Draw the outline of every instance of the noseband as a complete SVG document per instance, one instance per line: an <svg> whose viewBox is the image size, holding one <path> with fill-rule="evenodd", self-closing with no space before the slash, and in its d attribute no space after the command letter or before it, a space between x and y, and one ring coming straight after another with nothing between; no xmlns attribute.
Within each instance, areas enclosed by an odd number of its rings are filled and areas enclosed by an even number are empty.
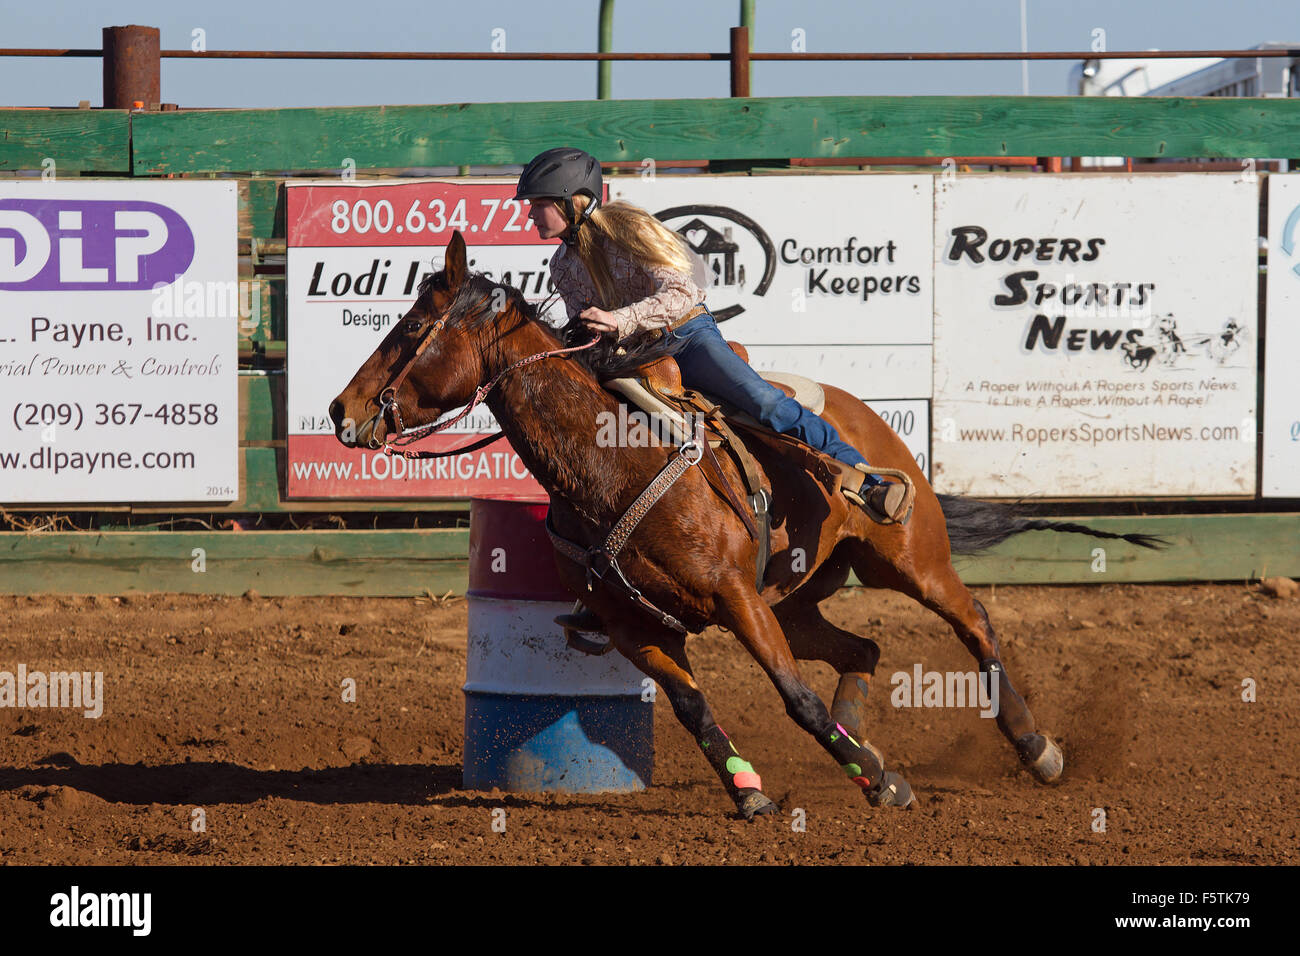
<svg viewBox="0 0 1300 956"><path fill-rule="evenodd" d="M405 427L397 400L398 391L416 362L446 324L450 316L450 310L438 316L424 332L415 350L395 378L379 392L374 400L380 410L365 423L371 426L367 446L375 450L382 446L386 455L399 454L403 457L412 459L441 457L468 452L496 441L504 432L499 432L470 444L442 452L403 450L401 446L409 445L459 422L471 413L509 372L549 357L561 356L590 348L600 341L599 333L584 345L534 354L509 365L485 385L479 386L473 398L457 416L444 422L422 426L408 431ZM374 434L374 423L382 417L389 428L384 441L379 443Z"/></svg>
<svg viewBox="0 0 1300 956"><path fill-rule="evenodd" d="M413 353L398 373L376 397L375 402L380 406L376 417L384 417L390 434L395 437L400 435L405 429L397 399L397 392L415 364L437 335L447 323L450 313L446 312L438 316L426 328ZM379 448L381 444L375 440L373 427L367 444L372 448ZM387 437L383 444L387 445L392 439Z"/></svg>

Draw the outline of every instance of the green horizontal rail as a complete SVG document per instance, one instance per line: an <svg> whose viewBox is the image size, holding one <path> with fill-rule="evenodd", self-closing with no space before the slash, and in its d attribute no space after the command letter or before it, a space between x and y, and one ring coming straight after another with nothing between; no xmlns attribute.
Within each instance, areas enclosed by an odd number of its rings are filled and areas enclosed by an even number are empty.
<svg viewBox="0 0 1300 956"><path fill-rule="evenodd" d="M1049 584L1144 583L1198 581L1242 581L1277 575L1300 578L1300 514L1276 513L1243 515L1186 515L1139 517L1097 517L1052 519L1078 522L1098 530L1116 533L1143 533L1163 536L1171 546L1158 552L1120 542L1071 533L1032 532L1019 535L980 556L957 556L953 564L967 584Z"/></svg>
<svg viewBox="0 0 1300 956"><path fill-rule="evenodd" d="M586 149L603 160L678 159L747 160L772 157L1098 155L1141 157L1291 157L1300 155L1300 102L1290 98L968 97L804 97L495 103L295 109L184 111L133 115L133 173L141 176L182 173L341 169L348 158L360 169L520 163L558 142Z"/></svg>
<svg viewBox="0 0 1300 956"><path fill-rule="evenodd" d="M467 573L468 531L449 529L399 531L185 532L87 532L26 535L18 533L0 533L0 593L120 594L134 592L167 592L208 594L240 594L251 589L266 595L413 595L429 590L440 595L452 590L463 592Z"/></svg>
<svg viewBox="0 0 1300 956"><path fill-rule="evenodd" d="M37 169L50 157L60 172L158 174L340 169L349 157L359 169L519 163L560 140L589 150L605 160L674 159L745 160L786 157L1002 155L1116 155L1138 157L1293 157L1300 153L1300 102L1293 98L996 97L806 97L584 101L136 113L102 110L0 110L0 170ZM246 203L259 209L274 207L275 182L259 180L245 194ZM276 222L261 221L254 233L276 235Z"/></svg>
<svg viewBox="0 0 1300 956"><path fill-rule="evenodd" d="M424 530L251 532L0 533L0 593L102 594L143 591L238 595L251 588L265 595L350 595L395 596L466 591L469 532L463 529ZM1300 514L1078 519L1097 529L1118 532L1138 531L1166 536L1173 546L1158 552L1080 535L1034 532L1015 537L982 557L957 559L958 570L967 585L1139 583L1223 580L1242 581L1276 575L1300 577ZM204 572L194 570L195 548L203 549ZM1104 570L1100 570L1098 548L1104 549Z"/></svg>
<svg viewBox="0 0 1300 956"><path fill-rule="evenodd" d="M51 169L56 177L70 174L101 173L125 174L130 172L131 114L126 111L67 109L32 110L0 109L0 171Z"/></svg>

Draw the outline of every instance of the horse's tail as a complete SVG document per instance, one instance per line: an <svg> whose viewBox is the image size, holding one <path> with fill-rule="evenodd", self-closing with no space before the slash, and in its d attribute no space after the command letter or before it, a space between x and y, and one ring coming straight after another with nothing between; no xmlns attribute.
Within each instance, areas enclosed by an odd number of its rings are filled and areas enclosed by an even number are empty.
<svg viewBox="0 0 1300 956"><path fill-rule="evenodd" d="M1040 530L1085 534L1093 537L1123 540L1135 545L1155 550L1168 546L1170 542L1159 536L1136 533L1123 534L1101 531L1081 524L1026 518L1016 504L985 502L963 497L948 495L937 495L946 520L951 550L953 554L974 554L992 547L1013 536L1024 532Z"/></svg>

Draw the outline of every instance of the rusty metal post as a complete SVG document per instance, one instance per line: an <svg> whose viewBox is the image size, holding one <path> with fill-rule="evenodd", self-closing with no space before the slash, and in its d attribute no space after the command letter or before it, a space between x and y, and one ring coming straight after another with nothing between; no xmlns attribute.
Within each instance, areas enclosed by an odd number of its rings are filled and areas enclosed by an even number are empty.
<svg viewBox="0 0 1300 956"><path fill-rule="evenodd" d="M131 109L134 102L141 102L145 109L157 109L161 101L160 84L160 32L158 28L134 25L102 28L103 86L103 106L109 109Z"/></svg>
<svg viewBox="0 0 1300 956"><path fill-rule="evenodd" d="M749 28L742 26L730 28L730 58L731 80L731 97L750 97L750 73Z"/></svg>

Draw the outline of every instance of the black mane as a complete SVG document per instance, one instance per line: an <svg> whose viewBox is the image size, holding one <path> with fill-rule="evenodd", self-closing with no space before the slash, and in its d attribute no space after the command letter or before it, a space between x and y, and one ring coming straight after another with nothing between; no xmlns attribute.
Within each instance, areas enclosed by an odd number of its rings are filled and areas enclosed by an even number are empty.
<svg viewBox="0 0 1300 956"><path fill-rule="evenodd" d="M539 307L529 303L518 288L495 282L482 272L470 271L457 292L448 310L448 322L471 330L481 328L496 319L499 310L492 306L504 293L505 301L529 321L540 322L560 337L566 347L581 345L591 340L591 331L576 318L557 328L545 320L544 314L553 300L548 298ZM600 380L627 375L634 369L676 352L681 347L679 342L664 342L661 333L652 330L635 334L618 344L608 335L595 347L573 354L574 358ZM422 298L436 289L442 291L446 290L444 273L440 271L425 277L418 286L418 296Z"/></svg>
<svg viewBox="0 0 1300 956"><path fill-rule="evenodd" d="M599 345L574 355L600 380L628 376L636 369L664 357L673 356L685 343L679 340L665 341L660 330L648 330L635 333L618 343L610 336L603 336ZM583 344L591 339L592 331L575 318L559 331L567 346Z"/></svg>
<svg viewBox="0 0 1300 956"><path fill-rule="evenodd" d="M479 328L495 319L501 308L494 308L494 304L510 305L528 320L539 320L539 309L529 303L517 288L495 282L482 272L469 271L448 308L448 323L471 329ZM445 272L439 271L423 278L417 287L418 298L422 299L435 290L446 291Z"/></svg>

